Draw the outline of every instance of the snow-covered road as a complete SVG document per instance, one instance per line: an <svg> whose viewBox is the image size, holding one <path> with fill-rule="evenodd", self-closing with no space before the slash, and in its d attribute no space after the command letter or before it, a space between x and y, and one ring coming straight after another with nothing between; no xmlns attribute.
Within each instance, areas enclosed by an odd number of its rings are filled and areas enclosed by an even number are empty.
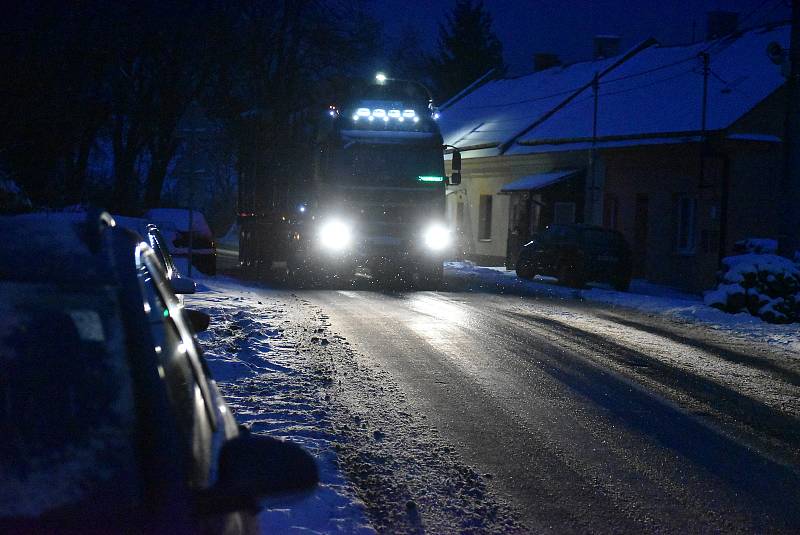
<svg viewBox="0 0 800 535"><path fill-rule="evenodd" d="M546 284L518 289L506 274L451 268L447 292L279 291L223 278L204 280L207 291L187 299L188 305L205 309L213 316L212 329L201 336L212 368L239 419L260 431L298 440L316 454L323 468L323 488L304 502L271 505L261 519L266 531L379 532L648 531L790 531L798 528L800 416L800 353L796 332L778 329L756 339L753 326L737 330L735 322L714 324L703 317L680 316L679 296L666 296L661 304L642 295L610 305L614 292L592 302L570 290ZM636 299L646 301L652 308L636 307Z"/></svg>
<svg viewBox="0 0 800 535"><path fill-rule="evenodd" d="M255 431L296 441L315 454L321 469L321 488L310 497L290 503L269 503L260 520L264 533L370 533L376 530L385 533L512 533L524 531L508 507L487 490L486 479L454 455L454 448L441 438L422 413L412 411L403 392L385 371L362 366L351 343L333 332L327 315L300 295L221 278L203 280L200 293L187 298L187 306L210 313L213 325L200 336L210 368L239 421Z"/></svg>

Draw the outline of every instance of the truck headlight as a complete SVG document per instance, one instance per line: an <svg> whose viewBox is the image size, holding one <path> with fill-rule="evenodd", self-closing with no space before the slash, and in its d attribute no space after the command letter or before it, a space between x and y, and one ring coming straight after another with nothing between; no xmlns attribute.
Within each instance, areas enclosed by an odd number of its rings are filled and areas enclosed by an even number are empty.
<svg viewBox="0 0 800 535"><path fill-rule="evenodd" d="M341 221L337 220L331 220L323 223L319 235L321 243L325 248L336 251L340 251L346 249L352 241L352 233L350 227Z"/></svg>
<svg viewBox="0 0 800 535"><path fill-rule="evenodd" d="M439 251L449 246L451 242L451 238L449 229L443 225L439 224L434 224L426 229L423 235L425 245L430 249L434 251Z"/></svg>

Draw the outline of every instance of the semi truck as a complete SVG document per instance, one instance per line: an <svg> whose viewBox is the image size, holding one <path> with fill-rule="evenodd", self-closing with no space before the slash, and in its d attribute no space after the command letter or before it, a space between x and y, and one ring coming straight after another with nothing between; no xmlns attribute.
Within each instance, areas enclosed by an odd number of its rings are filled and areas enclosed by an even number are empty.
<svg viewBox="0 0 800 535"><path fill-rule="evenodd" d="M351 283L357 273L378 281L403 281L430 288L437 288L442 281L443 263L452 250L452 234L445 217L446 185L460 183L460 154L453 152L453 176L445 177L442 137L436 120L438 115L430 98L410 81L362 85L340 105L331 105L317 139L311 180L295 180L284 188L292 190L283 203L258 202L242 197L243 192L270 196L271 192L247 183L240 183L240 263L243 271L265 278L285 277L291 284L302 285L335 282L339 285ZM261 206L260 210L241 210L242 206Z"/></svg>

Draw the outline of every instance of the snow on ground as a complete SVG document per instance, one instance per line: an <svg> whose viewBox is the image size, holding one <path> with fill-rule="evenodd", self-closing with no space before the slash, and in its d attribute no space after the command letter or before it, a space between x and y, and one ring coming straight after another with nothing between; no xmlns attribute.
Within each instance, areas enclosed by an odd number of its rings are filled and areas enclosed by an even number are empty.
<svg viewBox="0 0 800 535"><path fill-rule="evenodd" d="M517 277L515 271L499 267L481 267L468 262L447 262L445 266L446 277L467 283L472 290L483 290L566 299L577 299L636 310L647 314L660 315L685 323L696 323L733 336L786 348L794 352L800 352L800 329L797 324L777 325L767 323L747 313L729 314L705 305L701 296L688 293L636 279L632 283L629 292L619 292L600 285L581 290L555 285L556 279L538 276L533 280L525 280Z"/></svg>
<svg viewBox="0 0 800 535"><path fill-rule="evenodd" d="M293 294L241 283L224 277L198 279L200 292L186 298L186 305L211 314L211 328L199 336L213 374L239 422L255 431L296 441L314 454L321 468L321 488L304 501L270 503L260 517L263 532L356 533L419 533L423 532L494 533L524 532L509 507L496 499L488 489L489 474L479 474L461 462L452 447L439 438L437 431L426 423L424 415L415 413L388 373L364 365L347 341L331 331L328 319L321 310Z"/></svg>
<svg viewBox="0 0 800 535"><path fill-rule="evenodd" d="M217 280L204 278L199 280L199 292L186 299L186 305L204 311L212 316L211 328L199 335L211 371L239 422L249 426L252 431L288 439L300 444L314 455L320 469L321 486L311 496L288 503L270 502L260 516L263 533L373 533L362 504L340 470L333 444L341 440L332 429L322 390L328 379L315 362L317 355L286 334L295 328L285 314L285 304L279 299L267 299L228 279Z"/></svg>

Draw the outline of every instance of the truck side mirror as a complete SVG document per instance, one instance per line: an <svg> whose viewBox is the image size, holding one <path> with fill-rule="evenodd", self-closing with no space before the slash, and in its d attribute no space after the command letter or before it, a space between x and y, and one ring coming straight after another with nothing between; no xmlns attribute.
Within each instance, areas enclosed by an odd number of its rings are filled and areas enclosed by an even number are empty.
<svg viewBox="0 0 800 535"><path fill-rule="evenodd" d="M461 182L461 156L459 151L455 150L452 154L452 159L451 164L452 174L448 182L450 186L451 185L459 185Z"/></svg>

